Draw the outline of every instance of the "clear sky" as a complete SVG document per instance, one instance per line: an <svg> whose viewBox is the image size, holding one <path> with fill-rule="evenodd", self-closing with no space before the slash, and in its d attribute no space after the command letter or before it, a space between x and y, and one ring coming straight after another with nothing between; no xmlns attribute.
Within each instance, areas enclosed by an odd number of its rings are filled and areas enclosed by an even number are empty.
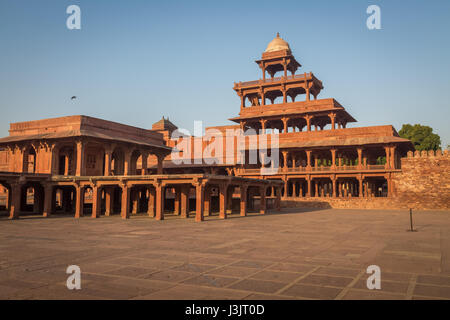
<svg viewBox="0 0 450 320"><path fill-rule="evenodd" d="M363 126L393 124L398 131L404 123L429 125L442 137L444 147L450 143L450 35L450 1L401 0L283 1L229 1L69 0L0 0L0 137L8 134L9 123L68 115L83 114L147 128L164 115L180 127L192 130L194 120L203 120L206 126L231 124L227 119L238 115L241 101L232 89L233 82L260 79L261 73L255 62L278 31L288 42L296 58L303 66L298 72L313 72L323 83L325 88L318 98L336 98L358 122L351 126ZM366 26L366 8L372 4L381 6L382 30L368 30ZM81 30L69 30L66 26L66 9L71 3L81 7Z"/></svg>

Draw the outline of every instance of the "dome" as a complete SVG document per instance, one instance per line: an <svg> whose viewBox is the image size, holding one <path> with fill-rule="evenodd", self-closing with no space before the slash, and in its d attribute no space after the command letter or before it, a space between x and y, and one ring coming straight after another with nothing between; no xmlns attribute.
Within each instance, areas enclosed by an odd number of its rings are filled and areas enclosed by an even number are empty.
<svg viewBox="0 0 450 320"><path fill-rule="evenodd" d="M266 53L271 52L282 50L290 50L289 44L279 36L279 33L277 33L277 35L268 45L265 51Z"/></svg>

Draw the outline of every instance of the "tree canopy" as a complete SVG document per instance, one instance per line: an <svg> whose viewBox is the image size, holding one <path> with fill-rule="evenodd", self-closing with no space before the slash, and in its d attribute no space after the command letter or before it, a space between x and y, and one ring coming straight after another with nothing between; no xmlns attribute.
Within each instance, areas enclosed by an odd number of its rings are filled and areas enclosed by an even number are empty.
<svg viewBox="0 0 450 320"><path fill-rule="evenodd" d="M404 124L398 134L403 138L409 139L413 144L416 150L420 151L425 150L436 150L440 149L441 145L441 141L440 136L434 133L432 128L428 126L425 126L418 124L413 125L409 124Z"/></svg>

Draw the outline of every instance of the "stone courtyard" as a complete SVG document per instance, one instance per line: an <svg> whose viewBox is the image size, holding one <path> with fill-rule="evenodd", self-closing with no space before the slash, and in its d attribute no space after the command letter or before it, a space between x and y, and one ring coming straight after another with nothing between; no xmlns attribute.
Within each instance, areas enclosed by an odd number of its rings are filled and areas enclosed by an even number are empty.
<svg viewBox="0 0 450 320"><path fill-rule="evenodd" d="M409 211L314 209L296 209L263 215L250 213L246 218L233 214L226 220L221 220L216 216L206 217L204 223L195 223L194 218L184 219L168 215L165 221L157 221L146 216L134 216L125 221L116 216L93 219L86 217L75 219L69 216L45 218L31 216L12 221L0 217L0 299L284 299L450 299L450 223L448 211L432 211L414 212L414 221L417 232L409 232ZM78 265L81 269L81 290L67 290L65 269L70 265ZM381 269L381 290L369 290L366 286L368 265L378 265Z"/></svg>

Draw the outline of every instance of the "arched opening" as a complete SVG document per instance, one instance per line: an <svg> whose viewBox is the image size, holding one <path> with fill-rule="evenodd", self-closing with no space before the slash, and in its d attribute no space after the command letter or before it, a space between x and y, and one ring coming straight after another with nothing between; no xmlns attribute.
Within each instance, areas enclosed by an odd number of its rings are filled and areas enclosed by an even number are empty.
<svg viewBox="0 0 450 320"><path fill-rule="evenodd" d="M122 149L118 148L116 148L112 154L111 161L111 174L114 175L123 175L124 173L124 153Z"/></svg>
<svg viewBox="0 0 450 320"><path fill-rule="evenodd" d="M34 148L35 147L30 146L25 150L23 158L23 172L28 173L36 173L36 152Z"/></svg>
<svg viewBox="0 0 450 320"><path fill-rule="evenodd" d="M142 156L139 150L134 150L131 155L129 173L131 175L136 175L141 174L142 166Z"/></svg>
<svg viewBox="0 0 450 320"><path fill-rule="evenodd" d="M75 152L75 148L72 144L72 146L63 146L59 151L59 155L58 160L59 158L58 174L61 175L75 175L75 163L74 158Z"/></svg>
<svg viewBox="0 0 450 320"><path fill-rule="evenodd" d="M21 187L20 212L28 214L42 214L43 210L44 200L44 190L41 184L36 182L30 182Z"/></svg>
<svg viewBox="0 0 450 320"><path fill-rule="evenodd" d="M10 203L10 197L11 193L10 192L10 186L6 183L2 181L0 181L0 216L8 216L10 207L9 205Z"/></svg>

